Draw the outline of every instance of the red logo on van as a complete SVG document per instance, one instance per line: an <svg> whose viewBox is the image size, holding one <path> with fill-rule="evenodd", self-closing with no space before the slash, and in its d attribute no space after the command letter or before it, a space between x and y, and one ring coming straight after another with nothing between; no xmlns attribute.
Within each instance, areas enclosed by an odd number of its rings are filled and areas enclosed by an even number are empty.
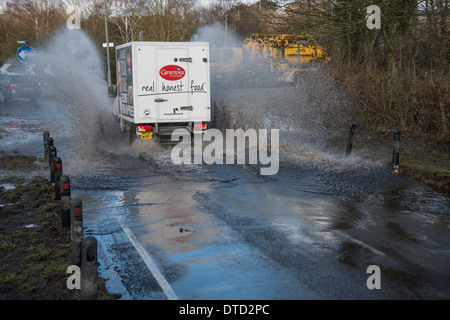
<svg viewBox="0 0 450 320"><path fill-rule="evenodd" d="M162 78L166 80L173 81L182 79L185 75L185 71L182 67L175 65L167 65L160 69L159 73Z"/></svg>

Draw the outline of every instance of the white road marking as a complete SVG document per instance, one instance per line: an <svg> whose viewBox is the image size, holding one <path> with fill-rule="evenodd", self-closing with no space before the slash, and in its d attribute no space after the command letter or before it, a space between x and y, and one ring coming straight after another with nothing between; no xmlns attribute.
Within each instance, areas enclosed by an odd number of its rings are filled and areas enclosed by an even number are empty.
<svg viewBox="0 0 450 320"><path fill-rule="evenodd" d="M170 285L164 277L160 272L155 264L149 255L139 242L130 229L126 227L121 223L122 229L138 252L152 274L169 300L178 300L177 296Z"/></svg>
<svg viewBox="0 0 450 320"><path fill-rule="evenodd" d="M357 244L371 251L376 254L383 256L385 256L386 255L382 252L368 245L361 241L339 231L333 230L332 233L341 237L344 237Z"/></svg>

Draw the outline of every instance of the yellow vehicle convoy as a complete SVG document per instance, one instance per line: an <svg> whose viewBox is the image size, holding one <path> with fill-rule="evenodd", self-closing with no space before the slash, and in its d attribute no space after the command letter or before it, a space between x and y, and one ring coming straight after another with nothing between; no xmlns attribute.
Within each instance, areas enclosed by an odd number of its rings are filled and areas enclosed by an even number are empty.
<svg viewBox="0 0 450 320"><path fill-rule="evenodd" d="M239 77L246 77L240 72L243 70L244 62L243 52L242 47L222 47L218 48L210 48L210 57L211 61L210 65L211 75L211 80L220 83L232 84L238 82Z"/></svg>
<svg viewBox="0 0 450 320"><path fill-rule="evenodd" d="M269 62L271 71L278 74L278 82L296 83L300 77L300 72L314 69L319 62L325 62L329 60L323 48L319 45L307 34L296 35L260 34L254 34L244 40L244 49L251 59L257 60L262 58Z"/></svg>
<svg viewBox="0 0 450 320"><path fill-rule="evenodd" d="M305 34L299 35L257 34L255 33L245 40L241 47L229 47L211 48L211 73L212 79L215 83L229 86L238 85L238 86L252 84L273 84L274 82L291 84L295 84L299 81L301 72L315 69L318 63L328 61L328 58L323 48L314 41L310 36Z"/></svg>

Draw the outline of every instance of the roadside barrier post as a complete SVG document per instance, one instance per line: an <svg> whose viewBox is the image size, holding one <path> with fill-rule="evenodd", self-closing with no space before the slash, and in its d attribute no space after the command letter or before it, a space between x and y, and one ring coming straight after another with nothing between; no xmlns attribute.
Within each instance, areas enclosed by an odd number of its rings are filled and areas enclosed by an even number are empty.
<svg viewBox="0 0 450 320"><path fill-rule="evenodd" d="M47 152L48 146L48 139L50 135L51 134L47 131L46 130L43 134L44 148L44 156L47 160L48 154L48 150Z"/></svg>
<svg viewBox="0 0 450 320"><path fill-rule="evenodd" d="M354 132L355 134L356 125L352 124L349 135L348 140L348 141L346 149L346 157L350 156L350 155L352 151L352 147Z"/></svg>
<svg viewBox="0 0 450 320"><path fill-rule="evenodd" d="M45 151L45 160L46 158L49 162L50 156L50 147L54 146L54 139L52 137L48 137L47 140L47 145Z"/></svg>
<svg viewBox="0 0 450 320"><path fill-rule="evenodd" d="M54 160L54 168L55 168L54 172L55 192L55 199L57 200L61 200L60 190L60 186L59 183L63 172L62 167L62 162L61 158L57 157Z"/></svg>
<svg viewBox="0 0 450 320"><path fill-rule="evenodd" d="M56 147L54 147L53 145L49 147L49 157L50 175L50 182L54 183L55 182L54 177L55 169L55 165L54 161L57 156L57 152Z"/></svg>
<svg viewBox="0 0 450 320"><path fill-rule="evenodd" d="M62 227L70 227L70 180L68 176L62 175L59 181L60 190L61 204L61 211Z"/></svg>
<svg viewBox="0 0 450 320"><path fill-rule="evenodd" d="M81 259L81 300L97 300L98 286L98 269L97 246L97 242L96 238L92 236L88 236L82 240Z"/></svg>
<svg viewBox="0 0 450 320"><path fill-rule="evenodd" d="M393 173L397 174L399 169L399 162L400 142L400 130L396 129L394 130L393 141L393 157L392 161L393 165Z"/></svg>
<svg viewBox="0 0 450 320"><path fill-rule="evenodd" d="M70 200L70 212L71 234L71 246L72 250L71 259L73 265L81 266L81 246L83 238L83 223L82 206L82 202L80 198L75 198Z"/></svg>

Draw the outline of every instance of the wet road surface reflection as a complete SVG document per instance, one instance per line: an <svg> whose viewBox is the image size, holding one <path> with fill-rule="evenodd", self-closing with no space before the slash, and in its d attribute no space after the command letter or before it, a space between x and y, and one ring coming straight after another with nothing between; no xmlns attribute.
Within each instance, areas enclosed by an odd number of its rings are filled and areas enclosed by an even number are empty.
<svg viewBox="0 0 450 320"><path fill-rule="evenodd" d="M296 157L280 153L280 171L274 176L260 176L257 169L243 165L176 165L171 162L169 149L138 143L128 146L126 137L116 132L103 142L104 137L96 136L99 143L95 148L78 149L77 137L71 129L68 105L43 98L27 113L3 109L0 118L2 151L43 156L42 131L50 131L63 161L64 173L71 177L73 196L83 199L85 235L94 235L99 241L100 270L112 292L122 293L124 299L168 299L167 291L163 290L136 245L144 251L179 299L444 299L450 298L450 236L449 197L416 181L392 174L390 168L360 157L347 159L330 151L300 152ZM378 265L381 271L381 290L367 289L367 267ZM136 242L131 242L125 231L130 231Z"/></svg>

